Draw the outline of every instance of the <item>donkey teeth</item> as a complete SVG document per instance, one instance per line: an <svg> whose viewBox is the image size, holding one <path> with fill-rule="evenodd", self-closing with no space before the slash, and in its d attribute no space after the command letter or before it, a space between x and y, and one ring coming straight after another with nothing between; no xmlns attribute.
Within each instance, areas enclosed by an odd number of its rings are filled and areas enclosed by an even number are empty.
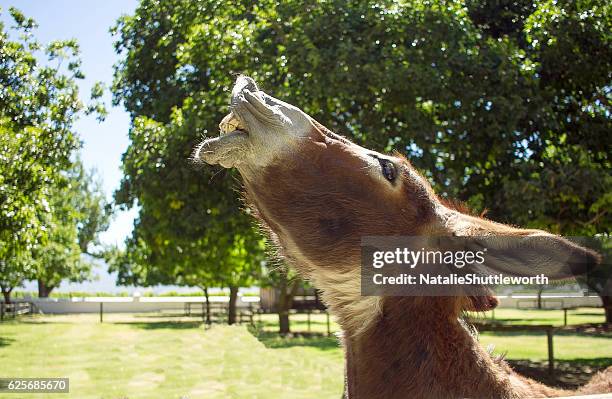
<svg viewBox="0 0 612 399"><path fill-rule="evenodd" d="M223 136L237 130L244 131L246 132L246 130L239 119L235 117L233 113L229 113L229 114L225 116L219 125L220 132L220 136Z"/></svg>

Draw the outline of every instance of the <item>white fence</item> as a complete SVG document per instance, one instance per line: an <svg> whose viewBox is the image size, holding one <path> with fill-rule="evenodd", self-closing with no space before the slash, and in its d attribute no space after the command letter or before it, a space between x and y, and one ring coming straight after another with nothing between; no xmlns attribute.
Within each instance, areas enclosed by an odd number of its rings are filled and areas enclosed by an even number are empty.
<svg viewBox="0 0 612 399"><path fill-rule="evenodd" d="M76 297L63 299L51 298L40 298L16 299L15 302L23 301L33 303L38 310L46 314L94 313L100 312L100 304L103 303L103 309L104 313L135 313L173 311L184 311L186 304L204 304L205 298L201 296L189 297L136 297ZM259 297L244 296L246 297L239 297L237 303L237 308L249 308L258 307ZM219 296L210 296L210 302L218 306L221 304L229 302L229 297Z"/></svg>
<svg viewBox="0 0 612 399"><path fill-rule="evenodd" d="M15 302L23 301L33 303L37 309L46 314L91 313L96 313L100 311L100 303L104 303L104 313L131 313L185 310L186 304L198 304L196 309L203 305L205 298L201 296L187 297L135 297L76 297L68 299L40 298L16 299ZM543 307L556 309L576 307L593 307L602 306L601 299L597 296L546 295L542 296ZM537 295L516 295L514 296L498 296L500 308L534 308L537 304ZM253 296L238 297L237 307L242 308L258 308L260 298ZM210 302L218 306L222 303L229 303L229 297L223 296L210 296Z"/></svg>
<svg viewBox="0 0 612 399"><path fill-rule="evenodd" d="M546 309L556 309L578 307L598 307L602 306L602 302L600 296L566 295L544 294L542 297L542 307ZM537 295L515 295L511 296L499 296L497 297L500 303L498 307L501 308L529 308L534 309L537 305Z"/></svg>

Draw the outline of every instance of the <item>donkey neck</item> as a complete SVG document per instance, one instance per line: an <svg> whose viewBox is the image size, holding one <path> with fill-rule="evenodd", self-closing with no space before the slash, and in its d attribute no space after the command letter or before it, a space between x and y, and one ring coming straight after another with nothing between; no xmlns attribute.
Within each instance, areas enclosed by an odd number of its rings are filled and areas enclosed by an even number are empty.
<svg viewBox="0 0 612 399"><path fill-rule="evenodd" d="M346 385L347 399L406 398L456 398L465 397L476 398L493 397L512 398L521 396L521 391L512 386L511 377L501 366L493 362L489 355L483 351L475 339L457 318L452 298L407 298L390 297L383 300L382 313L378 321L367 331L355 337L347 330L344 340L346 356Z"/></svg>

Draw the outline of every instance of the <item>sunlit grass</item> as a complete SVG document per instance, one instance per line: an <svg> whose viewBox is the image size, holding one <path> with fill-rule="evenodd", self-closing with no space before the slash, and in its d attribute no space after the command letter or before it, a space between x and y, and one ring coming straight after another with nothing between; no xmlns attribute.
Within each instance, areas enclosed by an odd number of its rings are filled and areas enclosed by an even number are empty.
<svg viewBox="0 0 612 399"><path fill-rule="evenodd" d="M314 336L306 334L284 338L277 335L277 315L255 316L256 327L215 325L207 331L200 319L156 314L137 315L107 314L102 324L95 315L39 316L0 323L0 376L37 377L70 377L70 394L27 395L28 398L191 398L339 398L342 390L343 370L343 355L335 337L327 335L327 320L324 314L311 315L310 330ZM603 366L612 362L612 339L608 336L557 332L554 337L555 358ZM546 336L542 333L482 333L479 339L484 346L494 344L496 353L506 353L506 358L541 360L547 357ZM497 309L495 317L513 323L562 325L564 315L559 311L520 311L512 309ZM602 321L604 315L597 309L578 310L570 319L592 322ZM308 332L307 315L291 315L292 332ZM338 331L338 325L330 320L330 332ZM0 398L16 398L10 394L0 394Z"/></svg>
<svg viewBox="0 0 612 399"><path fill-rule="evenodd" d="M81 315L39 318L0 324L0 375L20 377L70 377L70 394L52 394L42 395L28 394L27 398L207 398L337 398L341 396L343 372L342 354L332 339L324 350L307 342L297 346L272 345L268 347L249 332L245 326L214 326L207 331L200 322L168 322L137 319L100 323L95 315ZM9 394L0 397L15 398Z"/></svg>
<svg viewBox="0 0 612 399"><path fill-rule="evenodd" d="M477 314L472 314L472 317L476 320L489 322L493 321L505 324L526 325L533 325L537 324L559 326L564 326L564 314L563 310L548 310L528 309L498 308L493 311ZM572 325L590 323L605 323L605 314L603 308L578 308L576 309L568 310L567 317L567 321L568 325Z"/></svg>
<svg viewBox="0 0 612 399"><path fill-rule="evenodd" d="M479 337L480 343L485 347L493 345L496 354L505 354L507 359L519 359L542 360L547 359L547 337L544 332L522 333L483 332ZM554 333L553 338L554 358L566 360L579 359L591 359L604 358L612 365L612 338L603 336L591 336L562 333Z"/></svg>

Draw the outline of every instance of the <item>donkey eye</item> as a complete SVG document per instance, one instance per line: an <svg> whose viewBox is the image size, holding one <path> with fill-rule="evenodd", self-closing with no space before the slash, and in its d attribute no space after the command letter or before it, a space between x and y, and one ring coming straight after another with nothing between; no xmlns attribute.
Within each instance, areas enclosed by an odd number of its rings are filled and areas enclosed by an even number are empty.
<svg viewBox="0 0 612 399"><path fill-rule="evenodd" d="M392 182L396 179L397 175L396 167L395 166L391 161L384 159L379 158L379 161L381 166L381 170L384 177L391 182Z"/></svg>

